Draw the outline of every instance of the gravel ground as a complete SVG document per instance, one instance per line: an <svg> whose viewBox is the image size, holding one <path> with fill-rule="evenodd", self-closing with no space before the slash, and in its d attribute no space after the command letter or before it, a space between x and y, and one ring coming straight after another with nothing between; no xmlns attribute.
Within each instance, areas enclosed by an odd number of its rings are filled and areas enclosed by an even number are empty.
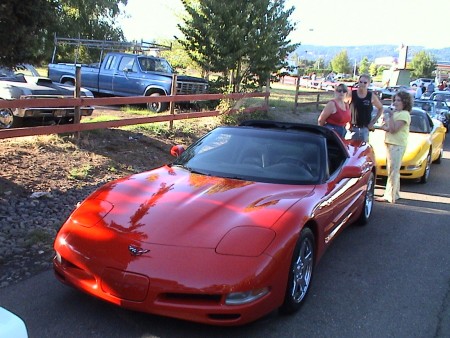
<svg viewBox="0 0 450 338"><path fill-rule="evenodd" d="M115 129L100 132L86 133L75 143L73 139L59 138L55 136L23 138L0 140L0 165L2 169L0 176L0 288L6 287L40 272L51 268L53 255L53 241L58 230L73 210L77 203L85 198L98 187L111 180L156 167L171 160L169 153L170 147L174 144L189 144L193 140L183 135L148 136ZM284 121L292 121L316 124L318 113L272 113L273 119ZM202 126L194 132L200 135L211 128L207 123L198 123Z"/></svg>

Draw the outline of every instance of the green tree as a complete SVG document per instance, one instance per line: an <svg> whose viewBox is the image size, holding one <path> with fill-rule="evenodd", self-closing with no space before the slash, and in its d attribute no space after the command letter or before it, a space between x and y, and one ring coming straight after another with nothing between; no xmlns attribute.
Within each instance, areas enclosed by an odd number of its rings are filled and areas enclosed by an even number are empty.
<svg viewBox="0 0 450 338"><path fill-rule="evenodd" d="M0 60L1 64L10 66L22 62L40 63L42 61L49 61L54 47L54 34L65 37L95 39L105 39L118 40L123 39L123 33L114 20L120 13L120 4L127 5L127 0L36 0L32 1L14 0L2 0L0 7L0 38L2 42L0 49Z"/></svg>
<svg viewBox="0 0 450 338"><path fill-rule="evenodd" d="M202 71L196 63L191 59L186 51L183 47L178 40L172 41L174 40L164 40L156 42L162 45L170 45L172 46L171 50L160 51L160 55L169 61L170 64L179 72L183 72L187 70L193 71L192 70L201 72Z"/></svg>
<svg viewBox="0 0 450 338"><path fill-rule="evenodd" d="M369 58L365 56L361 61L360 60L358 71L359 69L359 74L369 74L370 63L368 59Z"/></svg>
<svg viewBox="0 0 450 338"><path fill-rule="evenodd" d="M433 55L423 50L415 54L412 59L410 65L413 69L411 73L413 77L419 78L420 77L432 77L432 73L436 68L436 60Z"/></svg>
<svg viewBox="0 0 450 338"><path fill-rule="evenodd" d="M372 77L376 75L377 75L378 66L373 62L370 65L369 69L369 73Z"/></svg>
<svg viewBox="0 0 450 338"><path fill-rule="evenodd" d="M218 72L228 79L232 91L239 91L241 84L249 85L254 84L261 85L268 78L269 74L282 68L283 62L289 53L295 49L297 45L291 44L287 37L296 26L288 21L295 7L285 10L284 6L285 0L261 0L245 2L234 0L225 1L221 0L182 0L187 16L183 19L184 24L179 25L179 29L184 35L184 40L179 40L191 58L196 62L207 72Z"/></svg>
<svg viewBox="0 0 450 338"><path fill-rule="evenodd" d="M351 72L351 68L347 52L348 51L344 49L334 57L331 61L332 70L337 73L343 73L347 74Z"/></svg>
<svg viewBox="0 0 450 338"><path fill-rule="evenodd" d="M50 28L54 24L56 17L55 13L57 9L57 1L49 0L37 0L33 1L13 0L2 0L0 7L0 64L4 66L12 66L18 63L35 63L41 60L43 52L43 42L48 34Z"/></svg>
<svg viewBox="0 0 450 338"><path fill-rule="evenodd" d="M57 18L57 22L52 28L51 34L48 35L45 44L46 54L49 56L54 47L54 35L61 37L80 38L87 39L120 41L124 40L122 29L117 25L115 20L120 14L120 4L126 5L128 0L57 0L59 5L55 14ZM58 54L62 60L67 61L74 59L74 46L62 46L58 48ZM90 62L97 61L100 54L99 50L91 50L81 49L84 62Z"/></svg>

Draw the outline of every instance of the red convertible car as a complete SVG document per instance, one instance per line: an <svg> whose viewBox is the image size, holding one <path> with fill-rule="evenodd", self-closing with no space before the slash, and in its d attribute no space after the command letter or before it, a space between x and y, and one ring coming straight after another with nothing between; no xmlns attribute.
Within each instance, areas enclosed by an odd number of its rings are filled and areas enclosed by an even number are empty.
<svg viewBox="0 0 450 338"><path fill-rule="evenodd" d="M55 240L54 270L59 280L91 295L128 309L215 325L239 325L253 321L277 309L284 313L293 313L302 305L310 288L315 267L325 250L345 227L354 222L365 224L371 215L374 195L375 165L372 149L368 144L342 140L334 131L318 126L269 121L247 121L239 126L225 126L214 129L189 147L175 146L170 150L177 158L170 164L108 183L92 194L78 206L59 231Z"/></svg>

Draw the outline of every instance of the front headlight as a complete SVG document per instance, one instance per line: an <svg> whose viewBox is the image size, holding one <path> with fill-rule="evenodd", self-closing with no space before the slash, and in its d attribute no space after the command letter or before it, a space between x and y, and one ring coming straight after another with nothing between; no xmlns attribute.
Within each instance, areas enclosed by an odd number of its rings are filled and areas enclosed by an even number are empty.
<svg viewBox="0 0 450 338"><path fill-rule="evenodd" d="M264 288L257 289L244 292L237 292L231 293L226 297L225 304L228 305L240 305L252 302L263 297L264 296L269 293L269 289L268 287L264 287Z"/></svg>

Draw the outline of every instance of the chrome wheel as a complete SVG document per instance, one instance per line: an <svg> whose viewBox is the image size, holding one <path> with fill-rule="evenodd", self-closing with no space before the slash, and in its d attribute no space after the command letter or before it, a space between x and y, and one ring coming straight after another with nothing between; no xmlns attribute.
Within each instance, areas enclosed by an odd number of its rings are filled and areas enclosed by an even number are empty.
<svg viewBox="0 0 450 338"><path fill-rule="evenodd" d="M158 113L162 112L168 109L168 102L151 102L147 103L147 109L153 112ZM153 93L149 95L152 97L156 97L163 96L159 93Z"/></svg>
<svg viewBox="0 0 450 338"><path fill-rule="evenodd" d="M7 129L12 127L13 123L13 115L11 110L7 108L4 108L0 109L0 127L4 129Z"/></svg>
<svg viewBox="0 0 450 338"><path fill-rule="evenodd" d="M0 129L8 129L16 127L21 127L23 123L23 118L15 116L14 115L12 110L8 108L0 108Z"/></svg>
<svg viewBox="0 0 450 338"><path fill-rule="evenodd" d="M309 239L305 239L302 243L298 255L297 259L293 267L292 273L294 277L293 280L293 284L291 294L293 300L298 303L302 301L306 294L308 290L310 283L312 274L313 262L313 249L311 241Z"/></svg>
<svg viewBox="0 0 450 338"><path fill-rule="evenodd" d="M303 303L304 300L309 290L313 274L314 260L314 236L310 229L306 228L301 231L300 237L294 250L284 302L280 310L285 313L291 313L297 311Z"/></svg>
<svg viewBox="0 0 450 338"><path fill-rule="evenodd" d="M375 178L373 173L370 173L370 175L367 183L367 187L364 199L364 204L363 209L359 218L359 223L362 225L368 224L367 223L371 215L373 208L374 198Z"/></svg>

